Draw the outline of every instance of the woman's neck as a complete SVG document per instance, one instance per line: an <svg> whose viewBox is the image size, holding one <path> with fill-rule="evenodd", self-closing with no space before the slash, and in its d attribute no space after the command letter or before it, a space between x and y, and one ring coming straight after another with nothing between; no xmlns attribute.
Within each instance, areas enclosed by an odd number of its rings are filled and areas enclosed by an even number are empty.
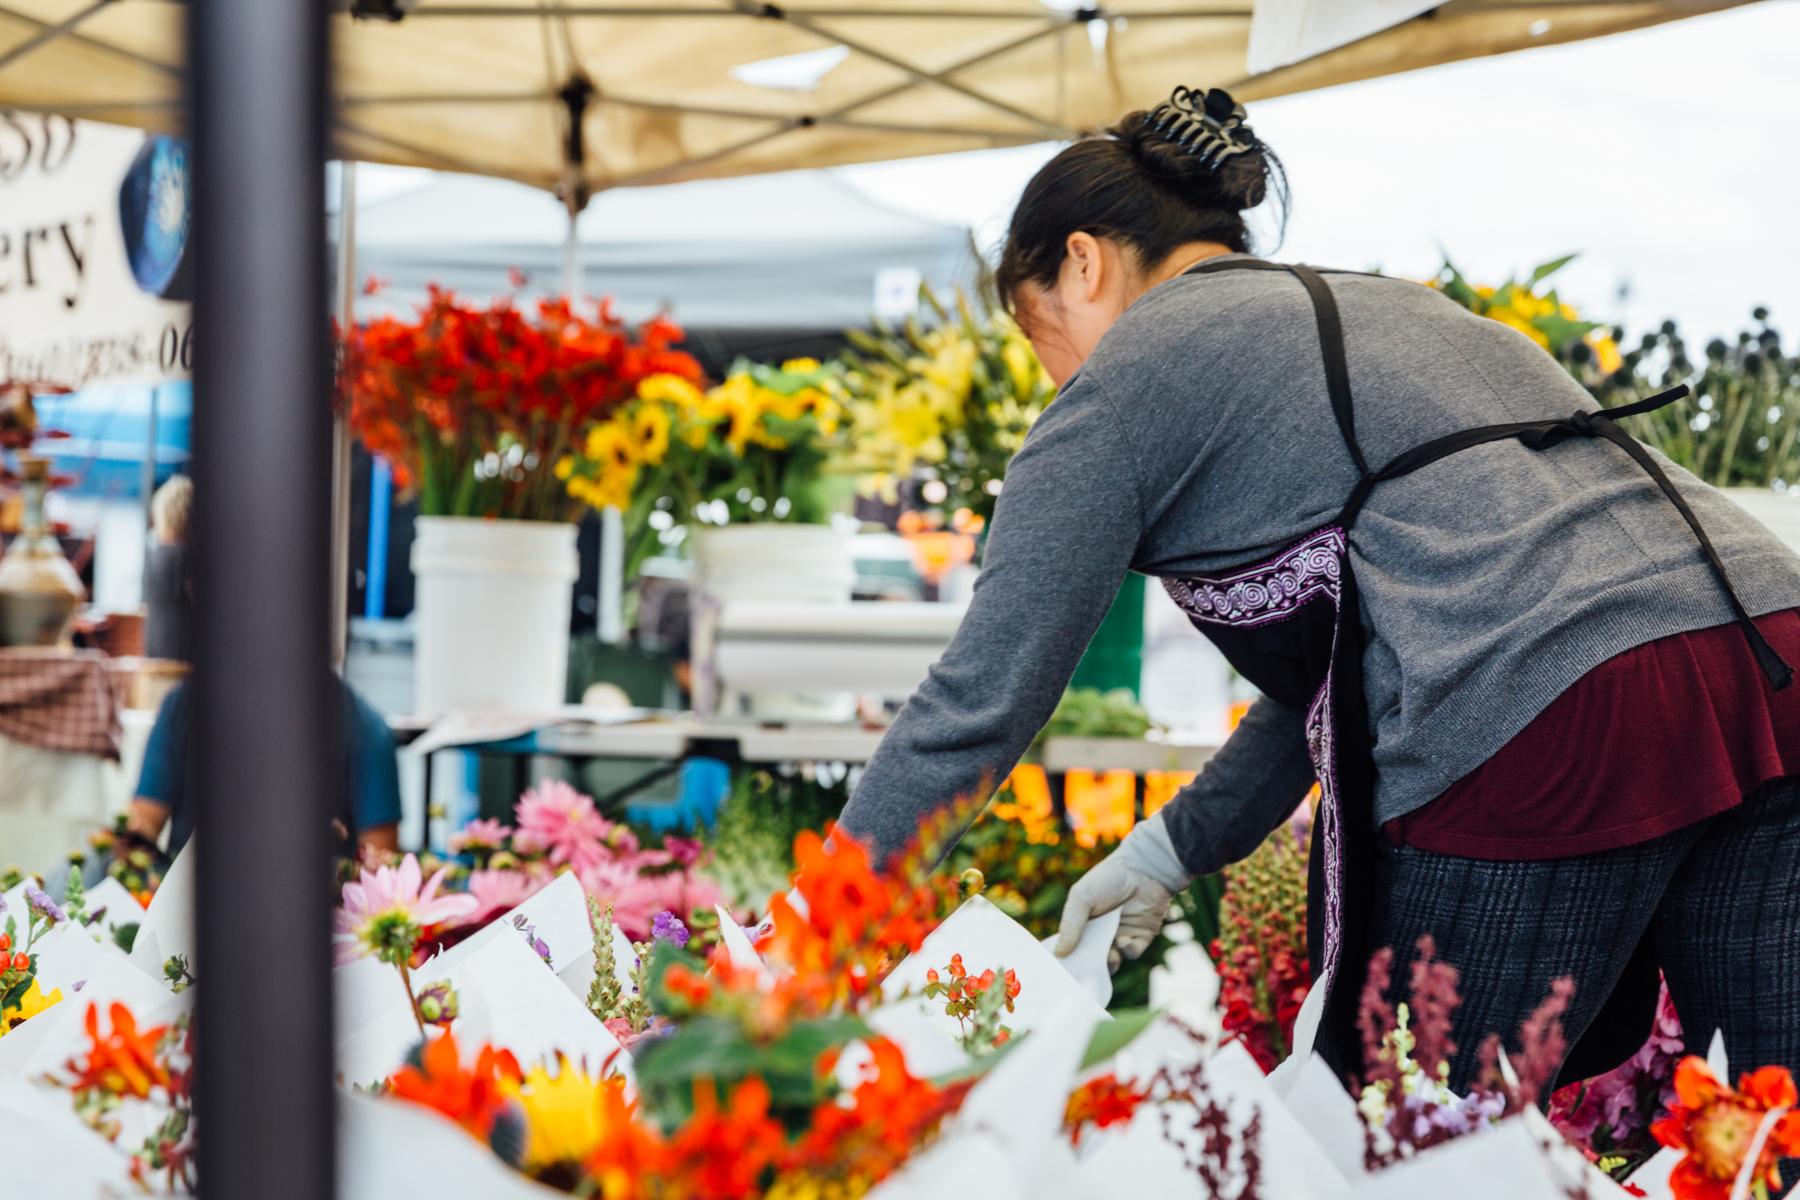
<svg viewBox="0 0 1800 1200"><path fill-rule="evenodd" d="M1214 242L1191 242L1178 247L1167 256L1159 267L1146 277L1146 290L1157 286L1184 273L1200 263L1210 259L1234 252L1229 246Z"/></svg>

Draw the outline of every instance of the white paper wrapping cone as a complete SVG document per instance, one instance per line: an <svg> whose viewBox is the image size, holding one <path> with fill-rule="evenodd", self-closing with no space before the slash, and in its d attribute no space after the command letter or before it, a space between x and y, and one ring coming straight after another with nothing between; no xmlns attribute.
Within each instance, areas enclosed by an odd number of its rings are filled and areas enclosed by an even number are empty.
<svg viewBox="0 0 1800 1200"><path fill-rule="evenodd" d="M60 1200L98 1200L142 1194L131 1182L127 1156L77 1119L67 1093L17 1078L0 1079L0 1162L4 1162L4 1195Z"/></svg>
<svg viewBox="0 0 1800 1200"><path fill-rule="evenodd" d="M160 976L163 961L172 956L183 955L196 977L201 973L196 957L195 912L195 873L198 835L191 837L170 865L142 918L131 958L148 972Z"/></svg>
<svg viewBox="0 0 1800 1200"><path fill-rule="evenodd" d="M1571 1194L1584 1194L1592 1200L1612 1200L1629 1194L1586 1162L1578 1151L1558 1134L1548 1150L1541 1133L1533 1130L1531 1122L1514 1116L1486 1131L1461 1137L1430 1150L1413 1159L1368 1177L1354 1192L1355 1200L1412 1200L1424 1196L1454 1196L1459 1200L1561 1200ZM1573 1190L1585 1186L1585 1193Z"/></svg>
<svg viewBox="0 0 1800 1200"><path fill-rule="evenodd" d="M1319 1146L1346 1180L1354 1182L1366 1176L1362 1119L1355 1102L1331 1069L1316 1055L1309 1055L1303 1063L1291 1058L1287 1063L1299 1063L1286 1077L1286 1092L1282 1092L1273 1073L1269 1078L1270 1085L1281 1097L1286 1108Z"/></svg>
<svg viewBox="0 0 1800 1200"><path fill-rule="evenodd" d="M523 934L507 928L508 936L489 939L444 972L431 963L414 973L415 987L422 989L445 979L458 991L462 1012L452 1029L461 1047L471 1052L484 1042L510 1050L524 1067L553 1058L559 1052L597 1072L609 1060L623 1072L629 1064L617 1041L526 944ZM345 1083L370 1084L385 1078L401 1065L419 1037L396 972L390 1000L366 1015L360 1024L342 1031L336 1046L336 1065Z"/></svg>
<svg viewBox="0 0 1800 1200"><path fill-rule="evenodd" d="M719 922L722 943L726 950L730 962L739 969L753 971L766 978L770 972L755 947L749 934L743 929L725 906L715 904L715 913Z"/></svg>
<svg viewBox="0 0 1800 1200"><path fill-rule="evenodd" d="M1217 1005L1220 983L1215 967L1206 951L1194 941L1170 946L1162 963L1151 969L1149 980L1149 1006L1177 1017L1190 1027L1215 1038L1221 1029Z"/></svg>
<svg viewBox="0 0 1800 1200"><path fill-rule="evenodd" d="M552 971L592 950L593 937L586 906L585 894L578 879L571 873L565 872L520 904L488 922L477 932L421 966L417 974L449 971L479 952L488 942L505 937L524 940L524 934L513 922L520 917L550 949Z"/></svg>
<svg viewBox="0 0 1800 1200"><path fill-rule="evenodd" d="M566 1194L543 1187L515 1171L458 1126L429 1109L396 1100L379 1099L342 1091L338 1095L339 1200L398 1200L409 1197L428 1197L432 1200L551 1200Z"/></svg>
<svg viewBox="0 0 1800 1200"><path fill-rule="evenodd" d="M926 988L928 970L943 971L953 955L960 954L969 973L978 974L988 969L1015 971L1021 987L1014 1010L1002 1020L1017 1035L1036 1028L1064 1005L1071 1003L1097 1020L1106 1019L1104 1009L1051 951L1039 943L1028 931L978 895L965 902L923 941L919 950L899 964L883 983L884 996L895 997ZM942 1005L920 998L916 1003L954 1037L958 1022L942 1014Z"/></svg>
<svg viewBox="0 0 1800 1200"><path fill-rule="evenodd" d="M1279 1095L1287 1096L1304 1064L1312 1062L1318 1033L1323 1017L1324 1004L1330 985L1330 973L1326 972L1312 986L1296 1017L1289 1057L1279 1064L1269 1076L1270 1084Z"/></svg>
<svg viewBox="0 0 1800 1200"><path fill-rule="evenodd" d="M1065 956L1057 956L1059 963L1088 993L1104 1009L1111 1002L1113 991L1111 971L1108 964L1108 955L1122 918L1122 909L1115 910L1088 921L1075 949ZM1040 940L1040 945L1053 954L1057 936L1053 934Z"/></svg>
<svg viewBox="0 0 1800 1200"><path fill-rule="evenodd" d="M982 1200L1025 1200L1018 1174L1002 1146L989 1136L952 1133L907 1163L901 1170L868 1193L867 1200L944 1200L945 1196L978 1197Z"/></svg>
<svg viewBox="0 0 1800 1200"><path fill-rule="evenodd" d="M1050 1140L1060 1137L1066 1101L1098 1019L1084 993L1079 998L1065 1000L971 1089L954 1121L957 1131L978 1132L997 1140L1013 1165L1015 1179L1030 1179Z"/></svg>
<svg viewBox="0 0 1800 1200"><path fill-rule="evenodd" d="M1629 1176L1627 1181L1642 1190L1647 1200L1673 1200L1673 1192L1670 1180L1674 1169L1684 1157L1683 1151L1663 1147L1649 1160Z"/></svg>

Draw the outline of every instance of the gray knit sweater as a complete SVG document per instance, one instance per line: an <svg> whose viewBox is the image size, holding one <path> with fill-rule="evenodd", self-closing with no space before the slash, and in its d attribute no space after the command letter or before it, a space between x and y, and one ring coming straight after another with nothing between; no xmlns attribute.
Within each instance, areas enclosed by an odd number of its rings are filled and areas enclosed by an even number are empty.
<svg viewBox="0 0 1800 1200"><path fill-rule="evenodd" d="M1267 557L1335 516L1356 478L1330 409L1313 311L1300 282L1285 272L1240 271L1177 277L1132 305L1039 422L1010 466L972 603L951 645L886 735L842 817L844 829L887 852L905 841L925 811L1007 774L1048 717L1128 569L1159 577L1216 572ZM1574 681L1606 659L1650 640L1731 620L1724 597L1680 515L1628 455L1599 439L1576 439L1541 453L1509 441L1468 450L1375 490L1349 543L1368 636L1364 675L1377 775L1376 820L1382 823L1419 808L1489 758ZM1332 273L1326 275L1342 313L1360 441L1372 465L1442 434L1485 423L1561 417L1594 403L1560 366L1522 335L1408 281ZM1247 855L1312 784L1298 712L1264 699L1167 812L1170 831L1185 866L1202 874ZM1800 605L1800 560L1733 504L1684 471L1667 467L1713 539L1753 615Z"/></svg>

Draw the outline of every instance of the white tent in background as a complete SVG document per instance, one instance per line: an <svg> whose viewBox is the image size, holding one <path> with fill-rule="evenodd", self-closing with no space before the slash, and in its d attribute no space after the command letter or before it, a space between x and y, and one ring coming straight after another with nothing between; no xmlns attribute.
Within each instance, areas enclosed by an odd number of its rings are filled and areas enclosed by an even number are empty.
<svg viewBox="0 0 1800 1200"><path fill-rule="evenodd" d="M921 280L941 288L974 281L975 265L967 229L890 209L827 170L605 192L594 198L577 223L582 291L615 297L623 316L638 321L666 307L690 330L832 331L866 323L877 309L908 311ZM357 300L358 317L409 310L424 299L427 283L438 283L470 298L483 299L509 290L509 269L527 273L526 295L561 291L568 216L550 194L524 185L472 176L418 172L415 186L378 193L369 184L387 181L366 171L356 221L357 275L384 281L380 293Z"/></svg>

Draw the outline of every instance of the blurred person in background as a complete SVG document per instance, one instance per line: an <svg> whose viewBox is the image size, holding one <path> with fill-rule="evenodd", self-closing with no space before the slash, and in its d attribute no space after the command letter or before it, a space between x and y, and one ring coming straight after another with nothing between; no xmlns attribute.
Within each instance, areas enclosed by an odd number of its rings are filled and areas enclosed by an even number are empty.
<svg viewBox="0 0 1800 1200"><path fill-rule="evenodd" d="M175 475L156 490L152 500L151 515L154 541L149 550L144 585L147 612L144 653L153 658L186 661L191 659L189 620L192 593L187 554L188 527L194 486L187 475Z"/></svg>
<svg viewBox="0 0 1800 1200"><path fill-rule="evenodd" d="M386 720L348 685L340 683L344 714L340 788L336 790L331 817L348 854L358 850L397 851L401 809L396 745ZM140 780L127 814L127 831L154 843L169 826L168 854L175 855L194 832L194 814L186 745L192 722L192 688L186 681L173 689L163 701L146 747Z"/></svg>

